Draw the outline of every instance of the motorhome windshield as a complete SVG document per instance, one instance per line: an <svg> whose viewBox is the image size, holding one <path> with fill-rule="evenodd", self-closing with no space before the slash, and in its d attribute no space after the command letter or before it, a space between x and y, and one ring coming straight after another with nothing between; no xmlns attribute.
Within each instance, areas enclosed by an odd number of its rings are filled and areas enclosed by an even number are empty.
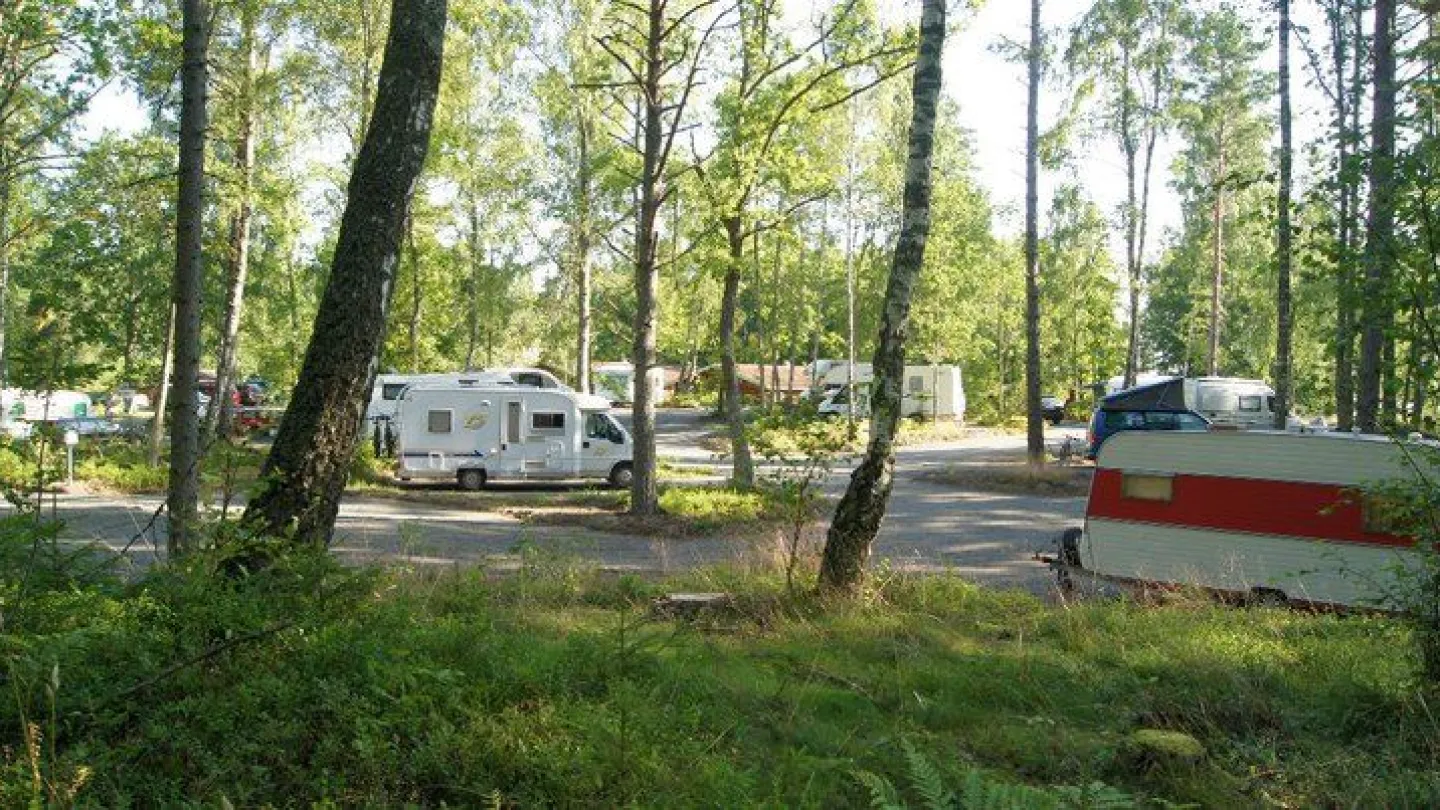
<svg viewBox="0 0 1440 810"><path fill-rule="evenodd" d="M604 440L617 444L624 444L624 431L614 419L609 414L601 412L592 412L587 415L586 424L586 438Z"/></svg>

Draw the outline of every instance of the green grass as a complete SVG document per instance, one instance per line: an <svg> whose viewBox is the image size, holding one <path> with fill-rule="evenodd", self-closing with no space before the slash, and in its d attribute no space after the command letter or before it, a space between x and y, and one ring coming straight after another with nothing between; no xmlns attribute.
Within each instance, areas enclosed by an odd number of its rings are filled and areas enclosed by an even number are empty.
<svg viewBox="0 0 1440 810"><path fill-rule="evenodd" d="M1048 465L1036 470L1022 463L954 464L924 469L917 474L918 478L935 484L969 490L1025 495L1082 497L1088 494L1093 471L1092 467Z"/></svg>
<svg viewBox="0 0 1440 810"><path fill-rule="evenodd" d="M476 568L413 575L339 569L321 557L293 556L253 575L222 577L222 560L202 556L183 570L155 570L132 584L73 574L79 563L47 556L46 576L23 576L32 538L0 524L0 565L8 632L0 641L12 696L0 705L0 805L73 799L87 806L237 805L430 806L853 807L868 803L880 777L918 807L928 787L1037 786L1027 806L1084 806L1060 801L1103 783L1134 798L1214 806L1432 806L1439 799L1437 697L1418 686L1407 631L1390 619L1220 608L1203 603L1157 608L1099 602L1057 609L1022 594L988 591L950 577L917 578L880 571L862 602L825 604L810 597L787 597L780 576L716 569L661 583L603 575L558 558L529 554L520 573L497 579ZM1196 764L1161 767L1132 754L1136 730L1183 731L1206 749ZM653 616L651 598L675 590L731 592L734 607L689 621Z"/></svg>

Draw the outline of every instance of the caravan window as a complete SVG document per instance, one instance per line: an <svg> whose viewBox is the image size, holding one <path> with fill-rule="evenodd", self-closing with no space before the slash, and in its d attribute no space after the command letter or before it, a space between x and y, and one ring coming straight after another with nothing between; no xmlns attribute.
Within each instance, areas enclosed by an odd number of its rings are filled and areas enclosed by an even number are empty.
<svg viewBox="0 0 1440 810"><path fill-rule="evenodd" d="M392 401L398 399L409 383L387 383L382 385L381 396L383 400Z"/></svg>
<svg viewBox="0 0 1440 810"><path fill-rule="evenodd" d="M1258 412L1261 410L1262 398L1260 395L1246 395L1238 397L1239 410L1247 412Z"/></svg>
<svg viewBox="0 0 1440 810"><path fill-rule="evenodd" d="M924 389L924 378L920 375L915 375L908 378L908 390L911 394L922 392Z"/></svg>
<svg viewBox="0 0 1440 810"><path fill-rule="evenodd" d="M565 413L532 413L532 429L536 431L563 431L565 427Z"/></svg>
<svg viewBox="0 0 1440 810"><path fill-rule="evenodd" d="M1129 499L1169 502L1173 499L1173 477L1166 475L1122 473L1122 497Z"/></svg>
<svg viewBox="0 0 1440 810"><path fill-rule="evenodd" d="M427 428L429 433L448 433L452 432L453 411L449 410L432 410L428 412L428 424Z"/></svg>
<svg viewBox="0 0 1440 810"><path fill-rule="evenodd" d="M511 375L517 384L542 388L546 387L544 378L541 374L533 372L516 372Z"/></svg>

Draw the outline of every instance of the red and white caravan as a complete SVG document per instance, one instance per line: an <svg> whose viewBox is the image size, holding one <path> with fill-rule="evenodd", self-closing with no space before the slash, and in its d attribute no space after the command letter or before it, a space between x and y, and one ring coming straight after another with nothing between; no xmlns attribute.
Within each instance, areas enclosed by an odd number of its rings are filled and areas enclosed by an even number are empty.
<svg viewBox="0 0 1440 810"><path fill-rule="evenodd" d="M1344 434L1255 431L1123 432L1107 439L1100 452L1086 510L1084 529L1062 535L1059 563L1063 569L1082 571L1106 579L1148 583L1193 585L1222 592L1256 594L1318 604L1374 605L1393 581L1397 566L1415 562L1412 539L1395 534L1373 502L1358 491L1367 484L1415 475L1402 446L1383 438Z"/></svg>

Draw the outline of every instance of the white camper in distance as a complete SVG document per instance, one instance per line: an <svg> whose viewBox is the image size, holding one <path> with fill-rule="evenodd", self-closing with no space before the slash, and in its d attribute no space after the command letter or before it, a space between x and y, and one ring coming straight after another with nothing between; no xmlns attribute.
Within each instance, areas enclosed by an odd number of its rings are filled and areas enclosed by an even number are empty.
<svg viewBox="0 0 1440 810"><path fill-rule="evenodd" d="M901 416L930 418L938 421L944 419L963 422L966 410L966 400L960 366L952 365L931 365L905 366ZM851 392L845 385L848 373L846 363L830 367L822 381L827 393L818 408L818 413L825 415L847 415L851 407ZM869 415L869 387L873 377L870 363L856 363L854 374L858 406L854 412L858 415Z"/></svg>
<svg viewBox="0 0 1440 810"><path fill-rule="evenodd" d="M592 370L593 390L595 394L606 397L614 404L631 404L634 399L636 372L634 365L628 362L597 363ZM659 404L666 399L665 382L665 369L660 366L652 366L646 376L650 382L652 402Z"/></svg>
<svg viewBox="0 0 1440 810"><path fill-rule="evenodd" d="M630 485L634 448L629 433L608 414L609 402L601 397L560 390L510 385L478 385L470 386L421 384L408 387L400 396L394 424L398 426L396 474L401 480L454 480L464 489L478 489L490 481L512 480L605 479L617 487Z"/></svg>
<svg viewBox="0 0 1440 810"><path fill-rule="evenodd" d="M413 385L442 385L463 386L486 385L520 385L565 391L572 390L547 370L531 368L499 368L460 372L401 374L378 374L375 379L366 413L366 421L387 420L393 419L398 399L406 387Z"/></svg>

